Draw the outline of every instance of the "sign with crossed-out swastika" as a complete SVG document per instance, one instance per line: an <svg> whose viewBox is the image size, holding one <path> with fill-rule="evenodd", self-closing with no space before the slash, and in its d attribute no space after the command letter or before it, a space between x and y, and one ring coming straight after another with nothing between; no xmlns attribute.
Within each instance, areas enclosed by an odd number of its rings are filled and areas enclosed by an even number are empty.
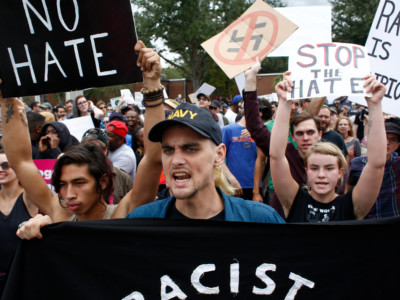
<svg viewBox="0 0 400 300"><path fill-rule="evenodd" d="M270 6L261 0L257 0L240 18L235 21L222 32L203 43L203 47L223 70L230 79L249 68L255 63L257 57L261 60L274 50L296 30L297 26L281 15Z"/></svg>

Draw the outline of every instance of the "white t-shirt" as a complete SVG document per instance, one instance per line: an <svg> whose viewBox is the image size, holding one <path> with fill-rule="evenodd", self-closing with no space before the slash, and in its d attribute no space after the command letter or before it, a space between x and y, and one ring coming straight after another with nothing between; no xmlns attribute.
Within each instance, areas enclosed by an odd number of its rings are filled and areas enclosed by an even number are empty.
<svg viewBox="0 0 400 300"><path fill-rule="evenodd" d="M128 173L131 177L133 181L134 181L136 174L136 157L132 149L125 144L122 145L122 146L114 151L109 151L108 157L115 167L116 167L123 170Z"/></svg>

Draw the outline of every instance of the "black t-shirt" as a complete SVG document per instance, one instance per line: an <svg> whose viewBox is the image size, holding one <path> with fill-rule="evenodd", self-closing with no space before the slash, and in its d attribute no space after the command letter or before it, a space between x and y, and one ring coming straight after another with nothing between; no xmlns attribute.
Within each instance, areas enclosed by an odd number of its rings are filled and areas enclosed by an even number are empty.
<svg viewBox="0 0 400 300"><path fill-rule="evenodd" d="M344 156L346 156L348 155L347 148L343 139L341 135L333 130L329 130L327 133L323 133L322 136L322 141L329 142L330 142L336 145L341 149Z"/></svg>
<svg viewBox="0 0 400 300"><path fill-rule="evenodd" d="M165 218L176 219L186 219L188 220L191 219L187 217L177 210L175 204L176 200L173 200L170 204L167 210ZM213 217L208 219L209 220L225 220L225 215L224 210L218 214Z"/></svg>
<svg viewBox="0 0 400 300"><path fill-rule="evenodd" d="M352 199L352 190L346 194L337 196L334 200L329 203L321 203L313 199L307 190L299 187L298 193L297 193L287 219L287 223L302 222L323 222L336 221L353 220L355 219L353 202Z"/></svg>

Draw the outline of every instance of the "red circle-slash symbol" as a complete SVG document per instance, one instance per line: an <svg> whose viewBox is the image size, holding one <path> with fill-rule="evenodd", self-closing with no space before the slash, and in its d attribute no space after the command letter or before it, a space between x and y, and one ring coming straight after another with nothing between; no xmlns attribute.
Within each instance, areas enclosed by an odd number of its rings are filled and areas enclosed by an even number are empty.
<svg viewBox="0 0 400 300"><path fill-rule="evenodd" d="M227 64L234 65L238 65L247 64L255 61L257 57L261 57L268 53L271 49L276 40L278 32L278 21L276 16L269 12L262 11L260 12L254 12L247 15L239 19L224 30L218 39L214 47L214 53L217 59ZM271 21L269 26L272 25L272 34L266 46L250 58L244 58L255 28L256 28L257 20L261 17L267 18ZM242 22L246 22L248 18L249 20L247 31L239 48L236 56L232 58L228 58L221 54L221 43L224 38L233 36L230 33L234 31L235 27Z"/></svg>

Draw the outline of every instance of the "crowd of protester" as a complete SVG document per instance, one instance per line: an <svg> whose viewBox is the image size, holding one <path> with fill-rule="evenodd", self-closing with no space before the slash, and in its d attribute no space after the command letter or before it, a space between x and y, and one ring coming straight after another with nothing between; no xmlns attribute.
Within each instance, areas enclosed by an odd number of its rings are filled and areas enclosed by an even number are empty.
<svg viewBox="0 0 400 300"><path fill-rule="evenodd" d="M372 76L366 76L364 86L373 96L367 99L368 107L356 105L347 97L340 97L330 104L324 98L287 101L285 95L291 88L290 72L285 73L283 79L276 87L279 103L257 98L257 74L260 67L258 63L245 73L245 87L243 94L227 99L199 93L195 104L186 103L184 99L164 101L160 81L161 65L157 54L140 42L135 46L144 75L144 111L133 105L127 105L122 99L114 109L107 101L100 100L95 104L82 95L54 107L48 102L25 105L17 99L2 99L3 141L5 153L0 153L0 201L1 215L11 217L12 222L1 220L1 238L11 241L12 247L1 246L0 276L4 277L17 243L15 232L23 239L41 238L40 228L53 222L90 220L129 217L158 217L277 223L290 222L321 222L398 216L399 212L400 182L398 151L400 143L400 119L382 113L381 102L386 89ZM61 121L90 115L95 127L86 131L80 144ZM55 192L50 191L34 164L34 159L57 159L52 180Z"/></svg>

